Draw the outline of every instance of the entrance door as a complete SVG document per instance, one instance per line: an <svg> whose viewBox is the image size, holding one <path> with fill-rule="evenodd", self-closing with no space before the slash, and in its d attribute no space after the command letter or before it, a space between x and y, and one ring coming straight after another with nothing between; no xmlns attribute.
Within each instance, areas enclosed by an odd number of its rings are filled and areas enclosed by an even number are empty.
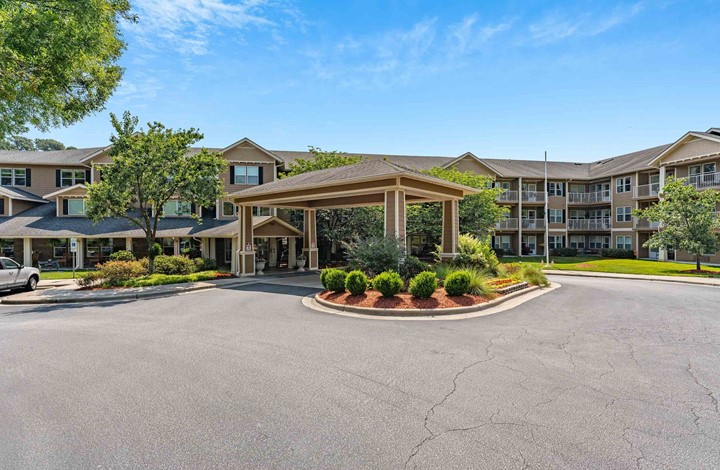
<svg viewBox="0 0 720 470"><path fill-rule="evenodd" d="M528 255L535 255L537 246L537 237L534 235L530 235L524 236L522 238L523 245L526 249Z"/></svg>

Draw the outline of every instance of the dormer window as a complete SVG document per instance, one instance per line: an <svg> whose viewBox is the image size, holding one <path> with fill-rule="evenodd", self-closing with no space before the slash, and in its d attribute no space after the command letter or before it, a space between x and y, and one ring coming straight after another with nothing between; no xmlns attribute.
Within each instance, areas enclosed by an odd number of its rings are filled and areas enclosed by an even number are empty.
<svg viewBox="0 0 720 470"><path fill-rule="evenodd" d="M24 168L2 168L0 171L0 185L5 186L27 186L27 170Z"/></svg>
<svg viewBox="0 0 720 470"><path fill-rule="evenodd" d="M260 167L252 165L234 165L232 168L232 179L231 184L242 185L256 185L260 184L260 174L261 172Z"/></svg>

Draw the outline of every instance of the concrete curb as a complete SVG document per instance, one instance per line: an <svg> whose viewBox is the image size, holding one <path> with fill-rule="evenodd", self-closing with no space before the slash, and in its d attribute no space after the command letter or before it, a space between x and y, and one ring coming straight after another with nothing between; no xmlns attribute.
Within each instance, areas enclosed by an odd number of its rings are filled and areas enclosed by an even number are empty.
<svg viewBox="0 0 720 470"><path fill-rule="evenodd" d="M686 279L676 276L652 276L614 273L592 272L553 270L542 270L546 275L578 277L604 278L609 279L636 280L640 280L656 282L668 282L675 283L696 285L714 287L720 287L720 279L706 278L690 278Z"/></svg>
<svg viewBox="0 0 720 470"><path fill-rule="evenodd" d="M322 306L331 309L343 312L348 312L371 316L377 316L398 318L417 317L438 317L477 312L491 308L508 301L516 297L530 293L540 289L538 286L532 286L525 289L511 293L482 304L464 307L457 307L442 309L393 309L349 306L336 304L320 298L318 293L313 296L313 300Z"/></svg>

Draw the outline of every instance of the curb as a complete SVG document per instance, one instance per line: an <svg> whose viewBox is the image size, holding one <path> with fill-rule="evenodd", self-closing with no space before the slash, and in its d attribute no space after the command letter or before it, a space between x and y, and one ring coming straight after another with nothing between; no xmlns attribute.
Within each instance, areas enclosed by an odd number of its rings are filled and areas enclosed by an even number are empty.
<svg viewBox="0 0 720 470"><path fill-rule="evenodd" d="M315 302L324 307L341 312L348 312L371 316L399 318L416 317L440 317L461 314L472 313L488 309L518 297L542 289L538 286L532 286L525 289L511 293L482 304L464 307L455 307L443 309L395 309L349 306L336 304L319 298L319 294L311 296Z"/></svg>
<svg viewBox="0 0 720 470"><path fill-rule="evenodd" d="M620 275L612 273L592 272L579 272L555 270L542 270L547 275L558 276L581 277L629 280L637 280L657 282L665 282L713 287L720 287L720 278L716 282L710 278L699 278L696 280L692 278L687 280L669 276L665 279L663 276L651 277L643 276L639 275L625 274Z"/></svg>

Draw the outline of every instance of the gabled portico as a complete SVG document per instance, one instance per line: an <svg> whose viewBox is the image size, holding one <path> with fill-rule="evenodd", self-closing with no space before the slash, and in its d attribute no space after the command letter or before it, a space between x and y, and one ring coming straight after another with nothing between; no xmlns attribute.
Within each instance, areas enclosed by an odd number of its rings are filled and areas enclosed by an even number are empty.
<svg viewBox="0 0 720 470"><path fill-rule="evenodd" d="M238 273L243 276L253 275L255 254L253 246L252 206L304 210L303 251L307 258L308 269L319 269L317 240L316 213L317 209L325 209L384 205L384 231L386 236L397 237L404 245L406 237L406 203L443 202L442 256L450 258L456 256L459 233L459 201L468 194L476 194L478 190L427 175L387 161L363 161L354 165L311 172L279 180L232 194L229 199L239 206L238 231Z"/></svg>

